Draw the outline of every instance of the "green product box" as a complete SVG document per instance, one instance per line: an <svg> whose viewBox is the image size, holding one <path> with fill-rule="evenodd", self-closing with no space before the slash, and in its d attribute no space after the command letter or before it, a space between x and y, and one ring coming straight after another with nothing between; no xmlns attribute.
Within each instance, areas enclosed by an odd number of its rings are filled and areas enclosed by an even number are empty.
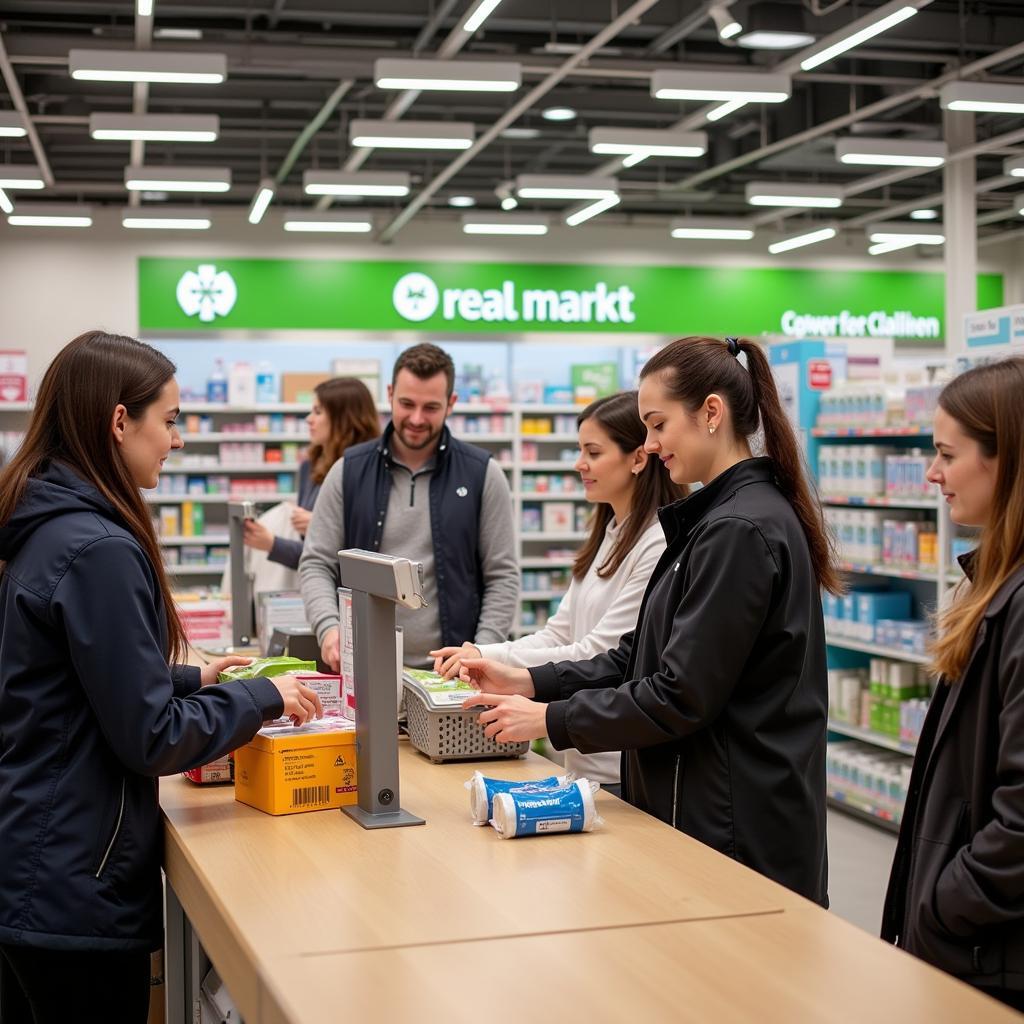
<svg viewBox="0 0 1024 1024"><path fill-rule="evenodd" d="M619 370L616 362L604 362L588 364L571 364L571 383L576 402L584 399L588 401L616 393L619 389Z"/></svg>
<svg viewBox="0 0 1024 1024"><path fill-rule="evenodd" d="M199 537L205 532L205 506L199 502L194 502L192 505L192 532L194 536Z"/></svg>

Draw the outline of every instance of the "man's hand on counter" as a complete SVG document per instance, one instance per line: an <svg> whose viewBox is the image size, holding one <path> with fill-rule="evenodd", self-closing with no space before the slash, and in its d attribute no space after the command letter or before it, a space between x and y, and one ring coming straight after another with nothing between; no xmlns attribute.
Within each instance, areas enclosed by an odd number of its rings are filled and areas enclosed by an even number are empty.
<svg viewBox="0 0 1024 1024"><path fill-rule="evenodd" d="M481 692L463 702L463 709L482 705L486 707L478 716L486 737L501 743L524 742L546 737L546 704L540 704L520 695L507 695Z"/></svg>
<svg viewBox="0 0 1024 1024"><path fill-rule="evenodd" d="M332 672L340 673L340 632L338 627L331 627L324 635L321 645L321 660L329 666Z"/></svg>

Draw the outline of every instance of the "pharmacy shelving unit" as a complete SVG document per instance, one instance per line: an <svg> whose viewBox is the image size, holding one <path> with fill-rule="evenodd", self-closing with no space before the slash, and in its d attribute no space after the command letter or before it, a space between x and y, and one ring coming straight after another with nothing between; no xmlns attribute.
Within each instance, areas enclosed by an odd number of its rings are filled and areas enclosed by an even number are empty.
<svg viewBox="0 0 1024 1024"><path fill-rule="evenodd" d="M18 445L25 431L31 409L31 404L27 402L0 402L0 464L7 460Z"/></svg>
<svg viewBox="0 0 1024 1024"><path fill-rule="evenodd" d="M931 498L901 498L823 493L823 505L840 508L922 510L935 515L937 540L937 563L935 567L920 568L846 561L841 566L851 584L863 583L875 578L897 581L911 591L920 612L927 613L939 605L946 590L960 579L960 570L950 560L952 526L940 493ZM918 426L874 428L815 428L810 433L819 446L837 444L851 445L884 443L899 447L928 449L931 444L931 433ZM851 655L865 655L922 665L928 664L928 656L830 634L827 638L831 664L839 651L839 660L849 660ZM891 831L898 831L898 825L891 814L858 796L829 787L829 805ZM914 743L856 725L829 719L830 732L880 748L913 757L915 750Z"/></svg>
<svg viewBox="0 0 1024 1024"><path fill-rule="evenodd" d="M299 453L309 442L304 425L297 421L291 430L271 429L279 416L301 422L310 407L304 403L237 405L185 401L180 408L185 450L170 457L162 473L163 486L174 487L173 479L191 480L199 493L179 493L146 492L146 498L159 522L161 509L178 509L178 529L162 532L159 539L169 564L179 559L183 548L195 558L202 547L206 553L203 560L166 565L177 587L217 586L224 571L223 557L209 558L227 546L227 502L250 499L262 507L296 498ZM578 450L575 421L580 405L465 404L457 405L450 422L454 436L488 450L505 472L512 492L516 543L524 575L515 635L532 632L541 626L566 590L574 554L585 538L589 510L574 464ZM0 429L14 436L23 432L31 407L30 403L0 405ZM220 446L234 442L264 444L264 461L223 461ZM199 534L184 532L180 509L188 503L203 508L203 529ZM563 514L558 529L545 529L545 507L572 506L567 518ZM261 476L274 477L281 486L272 493L246 490L246 483ZM210 494L206 488L209 477L227 478L228 489ZM281 453L282 461L266 461L266 452ZM389 407L381 405L379 411L386 416ZM238 429L251 422L253 429Z"/></svg>

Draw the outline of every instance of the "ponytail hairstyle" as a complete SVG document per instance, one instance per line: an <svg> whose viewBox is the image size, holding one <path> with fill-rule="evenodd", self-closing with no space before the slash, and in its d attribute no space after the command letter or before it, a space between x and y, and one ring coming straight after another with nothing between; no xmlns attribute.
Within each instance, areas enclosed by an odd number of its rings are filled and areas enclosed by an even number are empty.
<svg viewBox="0 0 1024 1024"><path fill-rule="evenodd" d="M660 373L667 393L692 413L696 413L710 394L716 393L728 404L736 440L746 440L762 429L766 454L773 460L775 482L794 509L807 540L818 583L824 589L834 594L842 593L843 587L832 538L825 525L821 508L808 482L798 442L780 401L770 365L760 346L748 340L730 339L726 342L708 337L686 337L669 343L644 364L641 379ZM740 352L746 356L746 368L738 358Z"/></svg>
<svg viewBox="0 0 1024 1024"><path fill-rule="evenodd" d="M975 554L973 582L958 589L953 602L938 617L937 637L932 649L934 671L950 682L960 681L966 671L975 637L990 602L1008 577L1024 564L1024 377L1024 358L1016 357L972 369L955 378L942 391L937 402L967 436L976 441L987 458L998 460L992 507Z"/></svg>
<svg viewBox="0 0 1024 1024"><path fill-rule="evenodd" d="M8 522L22 498L30 479L44 472L50 462L61 462L93 487L114 507L119 518L143 548L158 582L166 616L167 647L164 653L169 662L182 661L188 644L173 601L148 508L121 455L110 428L116 406L124 405L131 420L140 420L175 373L175 365L156 349L131 338L92 330L74 339L56 355L43 377L24 441L8 465L0 473L0 526Z"/></svg>
<svg viewBox="0 0 1024 1024"><path fill-rule="evenodd" d="M651 522L658 508L686 496L688 488L673 483L660 459L649 458L643 470L634 477L629 517L625 521L606 560L596 571L600 579L613 576ZM598 399L586 407L577 417L577 427L592 418L624 454L629 455L644 445L646 430L639 416L638 393L634 390ZM587 539L576 555L572 570L574 579L582 580L592 565L603 542L607 526L615 514L611 505L602 501L594 510Z"/></svg>
<svg viewBox="0 0 1024 1024"><path fill-rule="evenodd" d="M349 377L336 377L318 384L314 391L329 420L331 432L325 445L312 445L307 455L311 465L311 478L314 483L322 483L331 467L341 458L348 447L376 438L381 434L380 418L370 391L360 379Z"/></svg>

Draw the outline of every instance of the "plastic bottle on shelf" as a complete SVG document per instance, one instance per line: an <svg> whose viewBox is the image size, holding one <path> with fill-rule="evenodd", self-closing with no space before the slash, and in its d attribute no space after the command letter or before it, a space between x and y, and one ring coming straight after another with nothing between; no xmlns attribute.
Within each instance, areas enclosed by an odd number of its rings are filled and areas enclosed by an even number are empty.
<svg viewBox="0 0 1024 1024"><path fill-rule="evenodd" d="M229 404L239 406L252 406L255 402L255 373L251 364L247 362L237 362L232 365L228 382L228 398Z"/></svg>
<svg viewBox="0 0 1024 1024"><path fill-rule="evenodd" d="M277 375L270 361L264 360L258 364L255 379L255 399L257 404L272 404L279 401L279 391Z"/></svg>
<svg viewBox="0 0 1024 1024"><path fill-rule="evenodd" d="M227 377L224 371L223 360L219 358L215 360L214 370L207 382L207 401L211 403L226 404L228 400L228 390Z"/></svg>

